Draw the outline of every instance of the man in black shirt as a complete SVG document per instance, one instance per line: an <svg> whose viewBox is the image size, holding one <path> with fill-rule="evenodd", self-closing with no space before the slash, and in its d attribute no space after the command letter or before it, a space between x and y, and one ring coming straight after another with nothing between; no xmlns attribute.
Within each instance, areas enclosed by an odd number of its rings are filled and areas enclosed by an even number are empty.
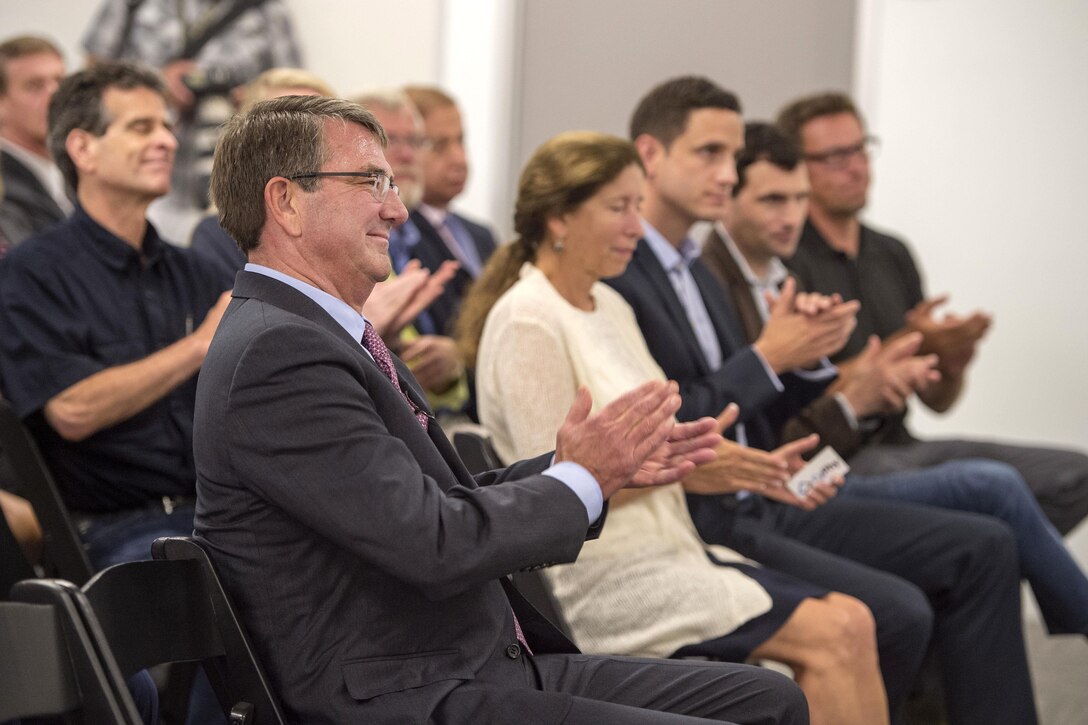
<svg viewBox="0 0 1088 725"><path fill-rule="evenodd" d="M925 298L919 273L907 247L896 238L875 231L860 222L858 213L865 207L870 180L868 150L872 140L856 107L844 94L826 93L794 101L779 114L778 125L801 149L808 168L811 187L809 214L797 252L787 264L806 289L862 302L857 326L837 359L852 358L862 350L870 334L885 338L913 330L923 333L922 353L937 353L941 380L918 394L919 399L936 412L948 411L962 391L968 367L992 320L980 311L966 316L933 314L946 298ZM849 461L856 473L872 474L906 470L961 458L990 458L1013 465L1022 474L1048 518L1063 535L1071 531L1088 513L1088 458L1082 452L972 440L917 440L905 425L905 412L888 416L879 439L871 442Z"/></svg>
<svg viewBox="0 0 1088 725"><path fill-rule="evenodd" d="M78 205L69 219L13 249L0 264L0 381L5 396L33 431L75 517L93 565L100 568L120 561L149 558L151 541L162 535L191 534L195 483L192 442L195 377L228 300L229 281L189 253L164 242L144 217L148 204L168 191L176 143L169 124L161 81L154 73L128 64L104 63L66 78L51 101L48 144L68 183L77 190Z"/></svg>

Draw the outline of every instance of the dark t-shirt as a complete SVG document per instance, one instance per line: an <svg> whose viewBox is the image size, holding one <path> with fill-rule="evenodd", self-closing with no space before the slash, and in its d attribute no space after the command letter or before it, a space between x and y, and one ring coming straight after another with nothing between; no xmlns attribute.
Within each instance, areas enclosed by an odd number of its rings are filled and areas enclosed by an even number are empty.
<svg viewBox="0 0 1088 725"><path fill-rule="evenodd" d="M905 244L896 238L877 232L863 225L861 229L858 255L855 260L831 248L812 222L807 221L796 254L786 263L799 280L803 289L830 295L838 292L845 300L859 300L861 304L857 325L846 345L833 359L837 361L851 358L860 353L870 335L875 334L884 338L900 330L905 324L905 314L923 299L922 283L916 266Z"/></svg>
<svg viewBox="0 0 1088 725"><path fill-rule="evenodd" d="M904 328L906 313L924 299L920 275L908 249L902 241L862 225L860 234L858 255L855 260L831 248L812 222L807 220L796 254L786 262L804 289L830 295L838 292L845 300L859 300L861 304L857 325L846 345L833 359L838 362L852 358L862 351L869 336L874 334L884 338ZM886 416L879 433L869 440L890 444L904 444L914 440L905 423L906 411Z"/></svg>
<svg viewBox="0 0 1088 725"><path fill-rule="evenodd" d="M101 512L138 507L162 496L193 495L195 482L192 436L196 375L145 410L80 442L65 441L44 420L43 409L48 400L79 381L108 368L137 361L172 344L196 328L231 281L185 250L164 242L150 225L143 241L143 256L77 208L67 220L12 249L0 263L0 384L4 395L32 430L70 508L78 511Z"/></svg>

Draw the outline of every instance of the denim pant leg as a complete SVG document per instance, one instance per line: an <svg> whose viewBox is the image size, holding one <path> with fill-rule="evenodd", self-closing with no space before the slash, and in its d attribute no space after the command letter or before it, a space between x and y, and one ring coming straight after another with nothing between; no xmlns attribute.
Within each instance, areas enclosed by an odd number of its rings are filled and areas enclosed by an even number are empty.
<svg viewBox="0 0 1088 725"><path fill-rule="evenodd" d="M849 476L841 494L864 497L890 499L985 514L1002 520L1011 528L1017 543L1021 574L1029 581L1050 633L1088 633L1088 579L1065 547L1059 534L1047 519L1019 473L1009 465L985 459L962 459L914 471L868 476Z"/></svg>
<svg viewBox="0 0 1088 725"><path fill-rule="evenodd" d="M168 536L191 536L193 532L194 504L180 505L168 514L158 507L152 507L107 514L85 516L80 523L80 534L86 546L88 556L94 569L99 570L117 563L151 559L151 544L158 538Z"/></svg>

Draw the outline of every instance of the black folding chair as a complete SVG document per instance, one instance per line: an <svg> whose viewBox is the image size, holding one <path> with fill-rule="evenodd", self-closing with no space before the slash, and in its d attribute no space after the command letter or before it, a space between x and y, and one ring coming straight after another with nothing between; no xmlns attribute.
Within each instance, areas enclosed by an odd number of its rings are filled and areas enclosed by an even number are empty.
<svg viewBox="0 0 1088 725"><path fill-rule="evenodd" d="M4 515L0 512L0 601L6 600L13 585L23 579L34 577L35 573L23 552L10 528Z"/></svg>
<svg viewBox="0 0 1088 725"><path fill-rule="evenodd" d="M164 537L155 541L152 548L153 558L161 563L196 565L202 577L201 588L210 603L223 649L223 655L202 661L212 686L230 718L231 725L283 725L285 720L276 698L233 604L220 579L217 569L203 540L195 537Z"/></svg>
<svg viewBox="0 0 1088 725"><path fill-rule="evenodd" d="M231 725L280 724L284 722L261 672L214 577L198 558L179 557L173 561L163 559L116 564L98 573L81 589L69 585L64 591L83 623L115 692L127 691L126 677L161 663L201 662ZM19 599L48 599L61 584L56 580L33 580L18 583L12 597ZM162 540L155 543L156 554L164 555L171 547Z"/></svg>
<svg viewBox="0 0 1088 725"><path fill-rule="evenodd" d="M58 577L79 585L85 584L93 572L80 538L54 480L43 459L34 440L7 401L0 400L0 453L4 456L17 485L15 492L28 500L34 509L43 531L42 568L46 576Z"/></svg>
<svg viewBox="0 0 1088 725"><path fill-rule="evenodd" d="M484 432L475 429L461 428L453 433L452 441L455 449L469 471L474 474L482 473L486 471L503 468L503 465L494 449L489 436Z"/></svg>
<svg viewBox="0 0 1088 725"><path fill-rule="evenodd" d="M143 725L128 690L118 691L113 685L107 663L103 662L69 594L80 591L71 583L51 579L45 585L26 590L21 583L14 587L14 595L23 601L0 602L0 721L41 716L61 717L65 723L92 725Z"/></svg>

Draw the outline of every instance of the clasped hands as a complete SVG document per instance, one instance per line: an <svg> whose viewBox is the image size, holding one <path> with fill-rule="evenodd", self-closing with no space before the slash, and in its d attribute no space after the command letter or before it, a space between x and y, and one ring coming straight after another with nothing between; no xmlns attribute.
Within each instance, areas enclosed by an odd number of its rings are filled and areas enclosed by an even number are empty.
<svg viewBox="0 0 1088 725"><path fill-rule="evenodd" d="M635 488L666 485L681 480L701 464L708 463L716 457L715 447L721 439L715 420L709 417L687 423L677 423L674 416L681 404L676 382L650 381L619 397L596 413L591 414L592 400L586 387L579 388L574 402L557 434L555 462L572 461L584 466L596 479L606 500L624 487Z"/></svg>
<svg viewBox="0 0 1088 725"><path fill-rule="evenodd" d="M784 283L777 298L767 297L770 313L759 337L752 345L777 375L796 368L805 368L817 364L821 358L832 355L843 347L854 329L860 304L856 301L844 302L839 295L828 296L815 293L798 293L795 280L791 276Z"/></svg>
<svg viewBox="0 0 1088 725"><path fill-rule="evenodd" d="M920 332L923 337L919 350L923 354L935 354L938 358L938 368L944 376L951 378L961 377L974 356L979 341L984 337L992 323L992 316L977 310L966 317L949 313L938 319L934 315L934 310L948 301L947 294L922 301L905 315L906 330Z"/></svg>
<svg viewBox="0 0 1088 725"><path fill-rule="evenodd" d="M938 358L935 354L918 355L923 339L923 334L911 332L882 343L878 336L871 336L862 352L851 360L839 366L841 376L832 387L832 392L842 392L858 418L894 413L903 410L912 394L923 393L942 378L937 368Z"/></svg>
<svg viewBox="0 0 1088 725"><path fill-rule="evenodd" d="M399 274L375 286L363 307L363 313L379 334L388 344L394 341L401 331L442 294L445 286L460 267L456 261L445 261L434 274L422 266L418 260L410 260Z"/></svg>

